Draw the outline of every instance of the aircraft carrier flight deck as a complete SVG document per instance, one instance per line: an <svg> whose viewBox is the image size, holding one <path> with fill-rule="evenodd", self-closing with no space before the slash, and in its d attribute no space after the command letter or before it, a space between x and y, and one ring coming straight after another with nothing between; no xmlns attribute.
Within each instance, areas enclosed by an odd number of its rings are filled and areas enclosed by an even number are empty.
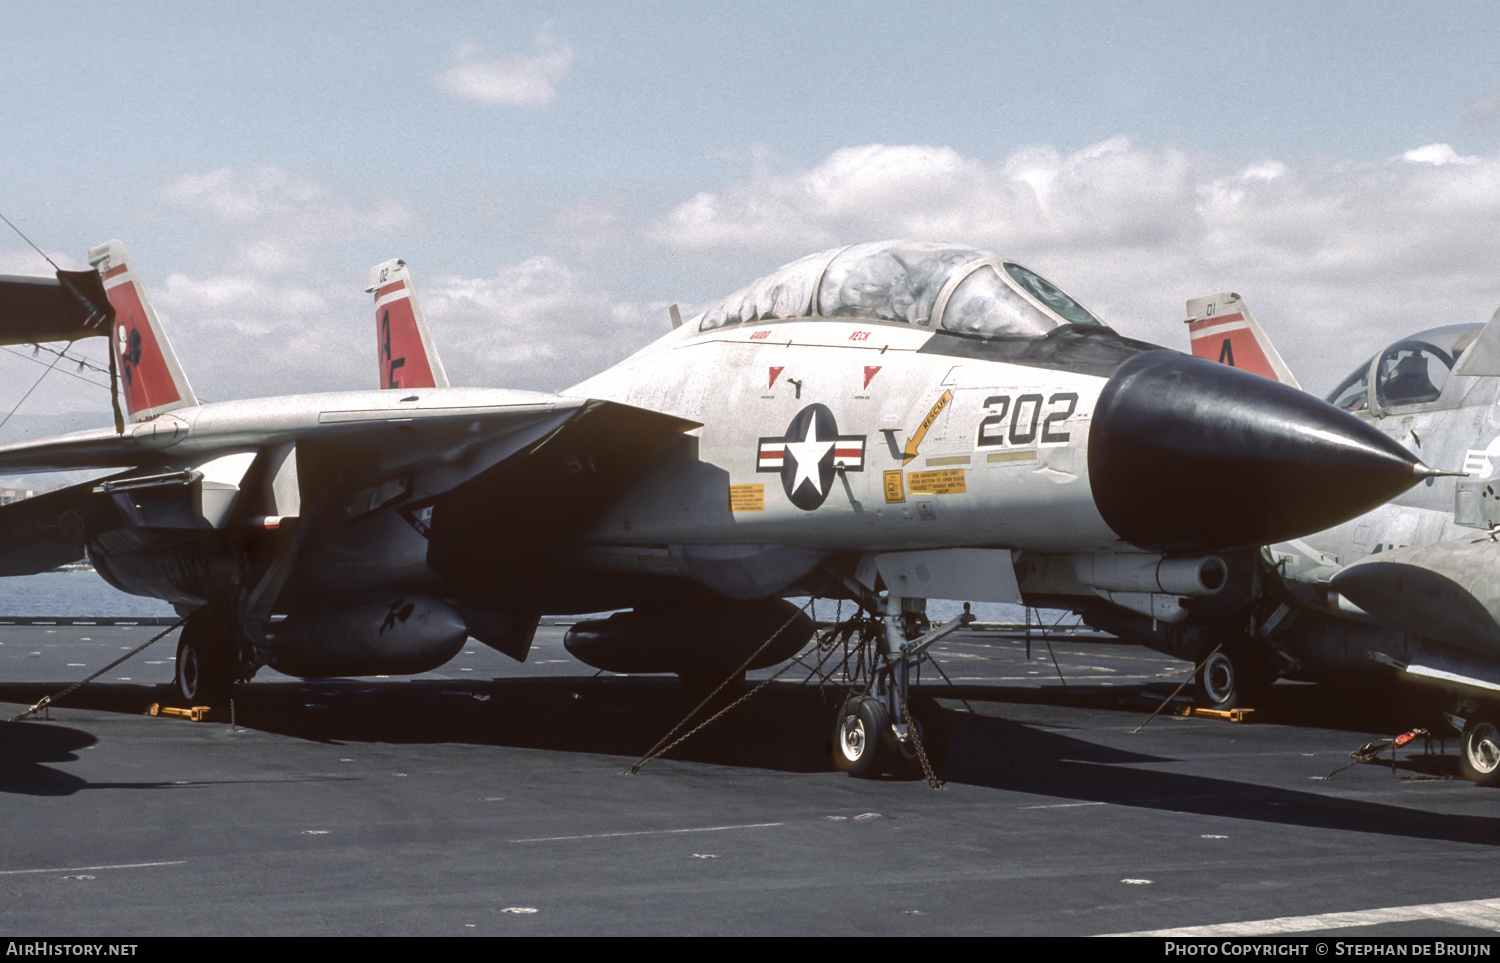
<svg viewBox="0 0 1500 963"><path fill-rule="evenodd" d="M1379 690L1277 683L1248 723L1150 714L1180 683L1185 664L1133 646L1065 640L1026 643L973 628L939 643L936 657L953 684L924 673L921 691L938 699L952 725L952 749L937 792L925 780L853 779L832 769L827 738L837 695L806 683L796 668L634 776L624 774L678 722L683 710L676 678L596 674L564 651L561 626L543 626L524 665L473 642L441 670L416 677L305 683L269 672L235 688L234 720L196 722L147 714L168 696L175 632L28 722L0 724L0 792L7 830L0 838L0 931L14 935L741 935L1076 935L1119 934L1493 937L1500 924L1500 793L1456 779L1455 743L1418 740L1351 766L1350 752L1427 721L1421 701ZM0 625L0 715L12 717L163 630L155 625Z"/></svg>

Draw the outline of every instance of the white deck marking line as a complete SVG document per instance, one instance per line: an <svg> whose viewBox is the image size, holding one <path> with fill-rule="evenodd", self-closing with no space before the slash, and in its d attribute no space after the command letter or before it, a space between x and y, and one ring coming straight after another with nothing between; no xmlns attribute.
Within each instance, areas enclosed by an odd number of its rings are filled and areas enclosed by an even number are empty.
<svg viewBox="0 0 1500 963"><path fill-rule="evenodd" d="M511 843L524 843L554 841L562 841L672 834L680 834L776 827L786 825L782 822L717 826L709 827L593 834L519 839L510 840Z"/></svg>
<svg viewBox="0 0 1500 963"><path fill-rule="evenodd" d="M176 861L154 862L62 868L15 870L0 871L0 876L33 874L59 873L157 867L181 865L186 864L186 859Z"/></svg>
<svg viewBox="0 0 1500 963"><path fill-rule="evenodd" d="M1017 807L1022 810L1032 810L1062 808L1072 808L1107 805L1103 802L1078 802L1076 803L1054 804L1035 805L1029 806Z"/></svg>
<svg viewBox="0 0 1500 963"><path fill-rule="evenodd" d="M1211 937L1216 936L1266 936L1375 925L1385 923L1424 920L1440 920L1500 933L1500 898L1444 903L1421 904L1368 910L1268 919L1264 920L1126 933L1108 934L1115 936Z"/></svg>

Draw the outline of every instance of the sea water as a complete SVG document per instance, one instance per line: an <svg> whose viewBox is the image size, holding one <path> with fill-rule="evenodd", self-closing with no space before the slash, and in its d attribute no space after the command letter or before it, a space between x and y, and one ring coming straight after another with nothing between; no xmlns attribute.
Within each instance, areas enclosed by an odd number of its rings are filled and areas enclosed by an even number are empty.
<svg viewBox="0 0 1500 963"><path fill-rule="evenodd" d="M172 605L158 599L135 596L118 591L92 571L71 571L5 578L0 578L0 617L79 617L102 616L126 617L174 616Z"/></svg>

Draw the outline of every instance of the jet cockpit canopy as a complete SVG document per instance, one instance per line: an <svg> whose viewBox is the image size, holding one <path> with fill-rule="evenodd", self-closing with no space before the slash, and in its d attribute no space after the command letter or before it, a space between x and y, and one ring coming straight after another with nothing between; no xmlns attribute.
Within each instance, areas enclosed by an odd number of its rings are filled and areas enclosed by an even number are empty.
<svg viewBox="0 0 1500 963"><path fill-rule="evenodd" d="M1349 411L1361 411L1371 407L1370 387L1372 376L1375 383L1375 403L1383 407L1394 407L1429 403L1438 400L1457 360L1475 339L1485 325L1471 323L1449 325L1430 329L1394 342L1356 369L1325 398L1329 403Z"/></svg>
<svg viewBox="0 0 1500 963"><path fill-rule="evenodd" d="M1051 282L1014 261L976 249L943 243L898 240L858 244L810 255L789 264L739 290L694 319L699 332L734 324L786 319L857 318L937 327L952 332L988 337L1040 337L1063 325L1103 326L1091 313Z"/></svg>

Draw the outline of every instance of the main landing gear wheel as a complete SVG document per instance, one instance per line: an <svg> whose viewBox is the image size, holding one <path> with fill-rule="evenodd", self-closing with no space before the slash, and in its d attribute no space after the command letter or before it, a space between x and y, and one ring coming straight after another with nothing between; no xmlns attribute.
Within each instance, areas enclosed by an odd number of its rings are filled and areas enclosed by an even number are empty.
<svg viewBox="0 0 1500 963"><path fill-rule="evenodd" d="M841 709L835 724L832 752L833 761L836 768L855 777L872 778L880 775L884 768L886 750L884 734L890 727L886 708L876 699L869 696L850 698Z"/></svg>
<svg viewBox="0 0 1500 963"><path fill-rule="evenodd" d="M1238 642L1224 644L1204 662L1197 675L1197 686L1200 698L1207 708L1226 710L1244 707L1264 690L1266 672L1257 671L1257 660L1247 645Z"/></svg>
<svg viewBox="0 0 1500 963"><path fill-rule="evenodd" d="M179 637L174 684L177 696L192 705L220 705L228 702L237 673L233 651L233 637L225 621L204 610L190 615Z"/></svg>
<svg viewBox="0 0 1500 963"><path fill-rule="evenodd" d="M1463 732L1460 756L1460 770L1465 778L1481 786L1490 787L1500 786L1500 730L1492 719L1484 717L1469 720Z"/></svg>

